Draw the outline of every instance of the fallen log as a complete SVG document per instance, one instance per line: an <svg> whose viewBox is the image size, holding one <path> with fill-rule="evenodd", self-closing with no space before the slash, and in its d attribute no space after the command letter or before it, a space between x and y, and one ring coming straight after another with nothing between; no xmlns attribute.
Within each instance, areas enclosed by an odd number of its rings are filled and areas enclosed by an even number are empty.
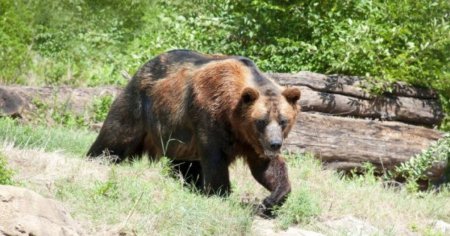
<svg viewBox="0 0 450 236"><path fill-rule="evenodd" d="M443 112L436 94L433 90L408 86L402 83L398 83L394 84L392 93L386 93L377 97L366 92L367 83L363 80L357 77L351 76L330 76L309 72L300 72L296 74L288 74L278 73L268 74L282 85L288 85L299 86L302 91L302 97L300 103L303 111L314 111L332 114L338 116L350 116L360 118L368 118L384 120L399 121L406 123L431 127L439 125L443 118Z"/></svg>
<svg viewBox="0 0 450 236"><path fill-rule="evenodd" d="M289 152L298 153L311 152L318 158L325 163L328 167L341 170L348 170L360 167L366 162L372 163L381 170L385 169L387 170L392 169L397 165L408 160L412 157L428 147L434 142L443 137L443 133L436 130L405 124L398 122L368 120L329 116L321 114L316 114L304 112L300 114L296 125L285 142L285 150ZM436 178L441 177L444 171L445 163L441 163L441 168L436 168L431 175Z"/></svg>
<svg viewBox="0 0 450 236"><path fill-rule="evenodd" d="M335 75L327 75L305 71L296 73L266 73L282 84L288 84L300 86L305 86L317 91L334 93L369 99L373 98L374 95L372 95L365 90L371 86L363 79L357 76ZM397 96L411 97L427 99L437 99L438 97L436 92L433 89L413 87L401 82L397 82L393 84L392 92L384 94L391 94Z"/></svg>
<svg viewBox="0 0 450 236"><path fill-rule="evenodd" d="M0 116L11 116L11 114L27 119L31 118L30 116L38 109L37 104L44 104L50 108L48 109L59 109L61 112L68 111L78 115L84 114L93 103L94 100L103 96L117 96L122 89L117 87L109 86L105 87L85 88L74 88L62 86L60 87L48 87L12 86L0 86Z"/></svg>
<svg viewBox="0 0 450 236"><path fill-rule="evenodd" d="M302 91L302 95L300 102L303 111L313 111L331 114L337 116L350 116L358 118L369 118L382 120L399 121L406 123L431 127L438 125L443 120L443 112L436 94L433 90L420 88L416 88L399 83L395 84L393 92L382 96L374 96L369 94L364 90L365 82L358 77L350 76L330 76L309 72L300 72L296 74L286 74L278 73L270 74L275 80L284 85L292 85L299 86ZM32 97L37 98L45 102L58 103L75 107L72 110L79 112L84 110L86 104L90 104L91 100L83 100L87 93L100 97L106 94L116 95L121 89L114 87L91 88L75 89L67 87L40 87L42 88L16 86L10 87L0 86L1 89L20 94L23 97L28 100ZM10 113L11 109L7 109L6 113ZM30 101L25 104L31 104ZM54 97L58 94L58 98Z"/></svg>

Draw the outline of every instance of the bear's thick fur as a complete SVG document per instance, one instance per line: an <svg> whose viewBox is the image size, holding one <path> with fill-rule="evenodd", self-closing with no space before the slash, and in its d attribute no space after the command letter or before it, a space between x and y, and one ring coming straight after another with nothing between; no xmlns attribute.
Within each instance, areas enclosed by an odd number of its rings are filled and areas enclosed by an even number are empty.
<svg viewBox="0 0 450 236"><path fill-rule="evenodd" d="M172 159L175 167L187 181L195 184L209 194L229 194L230 184L228 166L238 157L244 158L256 180L272 193L263 200L263 207L269 209L283 202L290 190L286 165L280 150L282 143L295 123L299 108L297 102L300 97L300 89L291 87L285 88L280 86L271 79L262 74L250 59L238 56L206 55L187 50L174 50L158 56L148 62L136 73L123 92L114 102L97 138L87 154L91 157L96 157L106 153L117 156L119 162L125 158L147 154L153 159L166 156Z"/></svg>

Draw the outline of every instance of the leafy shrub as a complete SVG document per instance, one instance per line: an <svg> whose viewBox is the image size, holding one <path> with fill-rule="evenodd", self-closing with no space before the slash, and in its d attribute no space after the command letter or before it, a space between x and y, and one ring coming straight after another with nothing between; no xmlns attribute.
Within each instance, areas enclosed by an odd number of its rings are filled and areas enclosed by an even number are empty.
<svg viewBox="0 0 450 236"><path fill-rule="evenodd" d="M414 85L434 88L440 92L443 105L450 99L449 66L450 34L448 21L450 6L449 1L440 1L430 2L425 0L391 1L329 1L325 2L256 0L252 1L211 1L186 8L191 10L183 10L184 5L170 5L178 14L165 11L160 19L169 27L155 37L144 34L143 38L160 51L169 48L188 48L208 52L217 52L242 55L253 58L263 71L291 72L307 70L325 73L337 73L367 76L374 86L370 89L378 93L389 87L385 85L397 81L403 81ZM448 117L442 128L448 128ZM199 8L209 10L199 12ZM446 109L450 110L447 102Z"/></svg>
<svg viewBox="0 0 450 236"><path fill-rule="evenodd" d="M450 178L450 134L447 134L445 137L439 140L421 153L412 158L406 162L402 163L400 166L396 167L394 175L399 175L405 178L410 191L416 191L418 188L417 181L422 180L428 181L427 171L435 164L439 162L447 162L447 167L446 172L447 178Z"/></svg>
<svg viewBox="0 0 450 236"><path fill-rule="evenodd" d="M7 167L7 163L6 158L1 152L0 155L0 185L12 185L14 182L12 178L13 174L13 171Z"/></svg>
<svg viewBox="0 0 450 236"><path fill-rule="evenodd" d="M110 95L105 95L107 96L103 96L94 100L93 107L93 122L101 122L105 120L111 106L114 98Z"/></svg>

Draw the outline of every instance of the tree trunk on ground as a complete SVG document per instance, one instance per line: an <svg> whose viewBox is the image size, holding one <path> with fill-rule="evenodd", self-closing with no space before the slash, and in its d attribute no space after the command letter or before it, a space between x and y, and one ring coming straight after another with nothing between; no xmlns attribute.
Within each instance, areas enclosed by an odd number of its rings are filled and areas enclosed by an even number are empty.
<svg viewBox="0 0 450 236"><path fill-rule="evenodd" d="M284 147L287 151L295 153L300 152L310 152L325 163L327 167L342 170L348 170L361 167L363 163L368 162L374 164L380 171L393 169L397 165L408 160L415 155L420 153L432 143L443 137L443 133L439 131L422 127L404 124L399 122L366 120L341 117L336 117L312 113L304 112L300 114L296 125L289 135ZM434 179L441 177L445 168L445 163L439 163L433 171L430 177Z"/></svg>
<svg viewBox="0 0 450 236"><path fill-rule="evenodd" d="M300 102L303 111L314 111L331 114L337 116L350 116L358 118L370 118L383 120L398 121L406 123L431 127L439 124L443 118L443 112L436 94L433 90L412 87L400 83L394 84L392 93L375 97L367 93L363 88L368 86L364 81L356 77L344 76L330 76L309 72L302 72L295 74L280 74L282 73L268 74L282 85L292 85L300 87L302 94Z"/></svg>

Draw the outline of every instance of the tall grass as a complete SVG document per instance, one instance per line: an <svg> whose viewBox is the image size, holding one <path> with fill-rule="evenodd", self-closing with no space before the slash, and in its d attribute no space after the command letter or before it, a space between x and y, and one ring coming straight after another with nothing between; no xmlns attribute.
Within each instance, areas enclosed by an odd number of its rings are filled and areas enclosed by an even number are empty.
<svg viewBox="0 0 450 236"><path fill-rule="evenodd" d="M77 130L66 128L61 126L53 127L49 127L42 125L30 126L32 125L24 125L20 124L15 120L7 118L0 118L0 142L8 142L19 148L25 148L29 149L34 148L42 149L46 151L62 151L78 155L82 155L86 153L89 146L94 140L96 136L96 133L86 130Z"/></svg>

